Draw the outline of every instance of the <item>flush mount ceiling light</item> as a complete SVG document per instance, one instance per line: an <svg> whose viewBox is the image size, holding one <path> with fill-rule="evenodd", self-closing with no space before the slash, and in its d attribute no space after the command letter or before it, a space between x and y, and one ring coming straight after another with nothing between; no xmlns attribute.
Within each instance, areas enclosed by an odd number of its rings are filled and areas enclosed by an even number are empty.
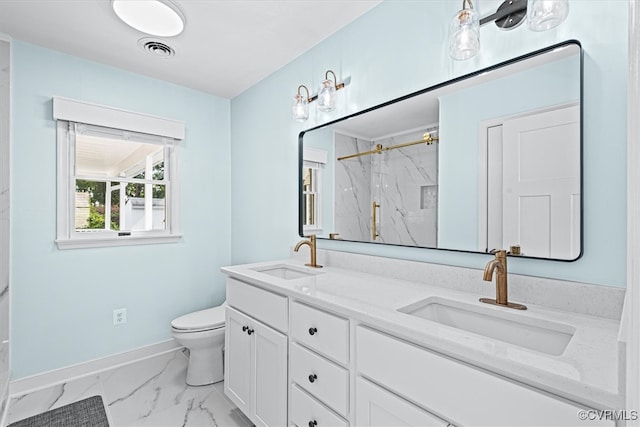
<svg viewBox="0 0 640 427"><path fill-rule="evenodd" d="M350 79L339 83L335 74L332 70L328 70L325 74L325 78L322 82L318 93L310 97L308 88L304 85L300 85L294 98L294 104L292 108L293 118L299 122L303 122L307 120L309 116L309 104L318 100L318 110L325 112L329 112L334 110L336 105L336 92L346 86L350 81ZM306 97L301 94L302 88L306 92ZM332 74L333 80L329 79Z"/></svg>
<svg viewBox="0 0 640 427"><path fill-rule="evenodd" d="M495 13L478 20L477 12L473 7L472 0L463 0L462 8L454 17L450 26L449 37L449 52L451 57L456 60L465 60L474 56L480 48L479 27L485 24L492 22L501 29L510 30L519 26L526 17L529 29L533 31L546 31L559 25L567 18L569 11L569 5L568 0L506 0L498 8Z"/></svg>
<svg viewBox="0 0 640 427"><path fill-rule="evenodd" d="M150 35L162 37L170 37L178 35L183 31L185 24L185 20L184 16L180 10L175 4L168 0L111 0L112 7L117 16L124 22L133 28Z"/></svg>

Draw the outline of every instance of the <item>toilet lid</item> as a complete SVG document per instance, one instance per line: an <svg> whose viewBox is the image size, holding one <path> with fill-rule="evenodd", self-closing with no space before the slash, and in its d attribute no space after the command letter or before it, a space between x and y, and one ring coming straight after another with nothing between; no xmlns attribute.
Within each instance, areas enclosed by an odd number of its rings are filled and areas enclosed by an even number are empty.
<svg viewBox="0 0 640 427"><path fill-rule="evenodd" d="M225 320L225 312L223 306L220 306L194 312L178 317L171 322L171 326L175 329L185 330L204 329L212 329L224 326Z"/></svg>

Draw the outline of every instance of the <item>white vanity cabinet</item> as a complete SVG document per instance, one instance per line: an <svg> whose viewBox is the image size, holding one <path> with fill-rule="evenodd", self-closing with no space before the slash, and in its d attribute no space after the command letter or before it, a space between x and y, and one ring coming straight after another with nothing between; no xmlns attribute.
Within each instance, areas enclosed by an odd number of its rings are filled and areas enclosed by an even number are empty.
<svg viewBox="0 0 640 427"><path fill-rule="evenodd" d="M563 387L564 375L547 376L546 366L529 366L531 371L513 372L515 364L505 367L510 374L501 375L480 367L482 362L471 353L453 357L437 351L429 342L430 333L419 333L414 326L381 315L384 307L374 306L369 311L365 303L351 304L352 299L302 293L295 276L270 280L266 274L258 280L256 273L264 264L228 270L235 275L227 278L227 297L225 347L225 393L256 426L287 427L365 427L542 426L582 427L586 425L615 427L615 421L598 419L598 412L580 403L579 395L592 402L597 399L571 384L566 383L566 398L559 396L558 387ZM349 276L336 282L345 288L345 294L360 292L362 281L350 290ZM319 286L331 282L333 278L328 275L302 279ZM507 353L495 357L516 357L521 351L504 344L498 349ZM546 384L551 380L555 381L553 391L536 388L535 384ZM440 345L448 345L447 336L434 335ZM532 372L543 373L540 379L532 378ZM553 365L562 368L564 361L559 360ZM492 354L483 350L479 353L490 358ZM587 421L580 420L585 414L590 415ZM233 278L246 276L246 282Z"/></svg>
<svg viewBox="0 0 640 427"><path fill-rule="evenodd" d="M356 392L356 425L386 425L371 422L366 413L374 399L360 394L373 395L364 377L384 386L388 394L401 396L407 405L412 401L457 425L510 426L584 426L586 422L579 419L579 411L588 408L536 390L451 359L418 346L363 326L357 326L356 331L356 359L355 364L358 376ZM402 402L377 397L374 405L382 419L394 420L394 416L403 415ZM588 421L589 426L615 426L614 421ZM422 425L411 421L420 418L408 418L408 425Z"/></svg>
<svg viewBox="0 0 640 427"><path fill-rule="evenodd" d="M287 298L236 280L229 277L227 281L227 301L229 305L226 309L225 354L224 392L245 415L257 426L281 427L287 425L287 328ZM281 327L281 332L277 331L273 326Z"/></svg>
<svg viewBox="0 0 640 427"><path fill-rule="evenodd" d="M350 376L349 365L349 320L308 305L293 300L290 304L290 349L289 353L290 399L290 421L292 426L304 427L349 426L350 395L349 390Z"/></svg>

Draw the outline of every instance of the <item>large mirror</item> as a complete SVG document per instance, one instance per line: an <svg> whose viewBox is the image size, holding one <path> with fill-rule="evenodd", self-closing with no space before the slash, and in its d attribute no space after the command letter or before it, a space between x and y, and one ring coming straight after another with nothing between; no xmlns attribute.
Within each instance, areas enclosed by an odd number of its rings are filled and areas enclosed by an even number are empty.
<svg viewBox="0 0 640 427"><path fill-rule="evenodd" d="M582 253L582 168L581 155L582 49L577 41L569 41L421 91L324 125L301 132L299 138L300 236L315 234L320 238L485 253L495 249L507 249L512 255L559 260L576 260Z"/></svg>

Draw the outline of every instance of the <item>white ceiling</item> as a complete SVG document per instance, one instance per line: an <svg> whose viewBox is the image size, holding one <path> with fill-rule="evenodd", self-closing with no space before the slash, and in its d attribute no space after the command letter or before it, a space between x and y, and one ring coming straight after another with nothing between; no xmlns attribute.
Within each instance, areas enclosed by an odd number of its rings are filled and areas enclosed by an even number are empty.
<svg viewBox="0 0 640 427"><path fill-rule="evenodd" d="M110 0L0 0L0 32L17 39L188 87L226 98L233 98L351 22L381 2L374 0L173 0L186 16L186 27L182 34L169 38L151 37L172 47L176 52L175 56L167 58L152 55L138 46L138 40L149 36L130 27L118 19L112 11Z"/></svg>

